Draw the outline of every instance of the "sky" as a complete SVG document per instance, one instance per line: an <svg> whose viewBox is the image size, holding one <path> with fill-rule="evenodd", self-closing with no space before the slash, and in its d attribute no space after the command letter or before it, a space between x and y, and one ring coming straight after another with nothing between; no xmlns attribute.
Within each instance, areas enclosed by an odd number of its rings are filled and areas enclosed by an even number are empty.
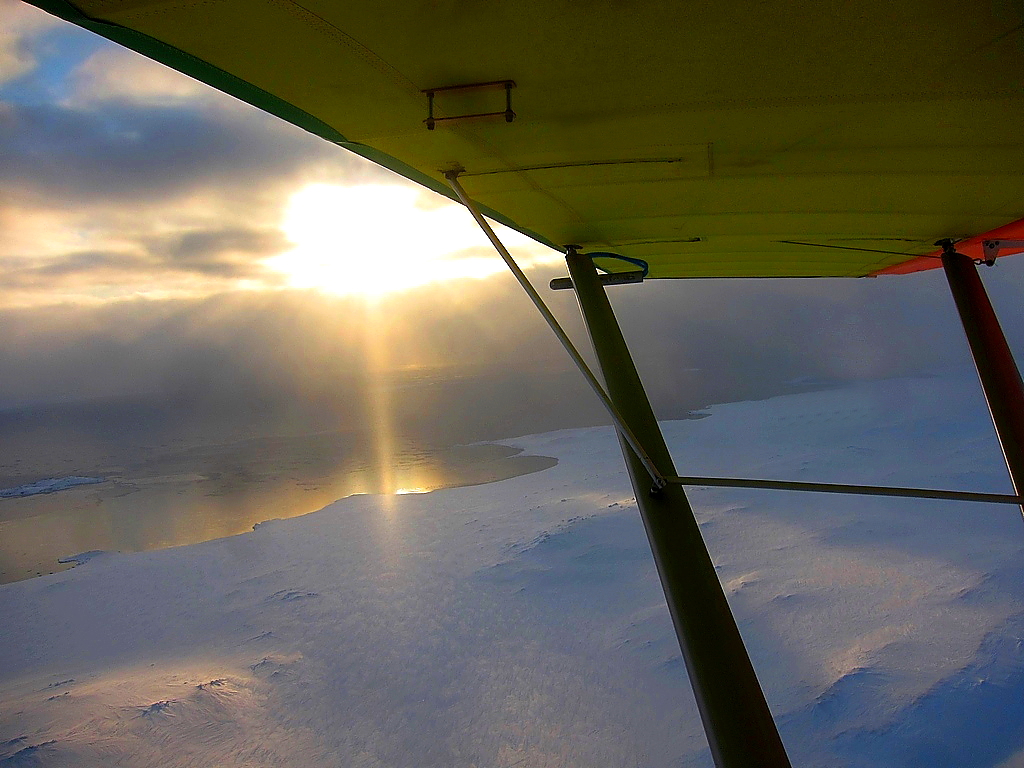
<svg viewBox="0 0 1024 768"><path fill-rule="evenodd" d="M92 402L163 408L177 419L218 417L267 429L373 428L385 401L397 428L462 440L496 438L606 421L603 414L535 311L458 207L326 142L14 0L0 0L0 371L0 435L17 409L68 407L85 413ZM708 403L759 398L803 388L970 368L970 355L940 271L869 280L753 280L663 281L609 291L659 416L679 416ZM1024 260L1007 259L983 274L1013 348L1024 351L1024 304L1019 300ZM565 273L558 256L504 230L537 286ZM585 352L588 344L571 293L541 291ZM716 439L685 444L692 457L729 457ZM913 452L897 469L930 473L935 467ZM979 390L973 403L950 402L949 414L978 410ZM984 591L957 604L991 605ZM282 626L320 629L320 624L288 619ZM756 435L773 452L771 424ZM551 507L563 503L566 490L552 487ZM883 588L891 572L883 562L876 570ZM180 572L201 575L212 572L187 563ZM247 536L209 546L246 546ZM246 596L265 613L267 596ZM830 561L790 558L793 567ZM514 525L530 519L515 504ZM594 505L591 498L578 503L581 516ZM845 454L831 463L846 473ZM564 613L551 609L552 623L564 621ZM812 460L833 456L814 447ZM919 583L935 587L925 569ZM59 627L77 627L60 614ZM803 610L796 599L785 610Z"/></svg>
<svg viewBox="0 0 1024 768"><path fill-rule="evenodd" d="M356 156L173 71L14 0L0 0L0 328L0 409L111 398L167 403L195 412L336 413L348 424L366 397L367 381L385 378L394 390L443 388L419 422L480 424L481 436L494 437L602 421L601 412L538 316L461 208ZM767 396L797 386L931 372L971 364L941 273L871 280L662 281L613 289L611 296L659 414L675 417L705 403ZM1008 260L984 275L1012 345L1024 346L1024 316L1017 288L1023 267ZM500 232L537 285L565 272L560 255L506 229ZM584 349L586 342L571 293L541 291Z"/></svg>

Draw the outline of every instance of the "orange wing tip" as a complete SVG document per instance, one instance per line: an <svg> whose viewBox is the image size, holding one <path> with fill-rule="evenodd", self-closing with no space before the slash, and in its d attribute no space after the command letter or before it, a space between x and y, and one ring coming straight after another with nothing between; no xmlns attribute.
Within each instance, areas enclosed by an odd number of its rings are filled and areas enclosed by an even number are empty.
<svg viewBox="0 0 1024 768"><path fill-rule="evenodd" d="M958 242L955 247L957 251L975 260L984 260L990 257L991 251L986 252L985 243L989 241L1024 241L1024 217L1003 226ZM872 277L883 275L902 275L941 267L942 249L937 249L933 252L881 269L867 276ZM1024 252L1024 245L1014 244L1014 246L999 248L996 254L996 259Z"/></svg>

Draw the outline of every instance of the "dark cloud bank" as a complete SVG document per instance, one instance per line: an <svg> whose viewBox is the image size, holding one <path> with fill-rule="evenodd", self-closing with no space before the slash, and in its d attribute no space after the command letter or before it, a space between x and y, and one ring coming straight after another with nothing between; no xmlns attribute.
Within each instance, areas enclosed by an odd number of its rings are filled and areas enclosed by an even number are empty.
<svg viewBox="0 0 1024 768"><path fill-rule="evenodd" d="M274 228L223 227L218 229L198 228L157 236L141 236L130 251L87 250L70 252L46 259L0 258L0 279L8 289L30 292L54 292L88 286L151 284L162 279L187 276L225 280L255 279L269 286L284 279L261 266L258 260L281 252L290 247L281 232Z"/></svg>
<svg viewBox="0 0 1024 768"><path fill-rule="evenodd" d="M227 430L376 429L371 403L384 390L397 430L440 439L478 439L606 421L599 407L516 285L503 276L482 282L458 281L389 298L369 312L361 301L288 291L226 294L199 301L128 301L91 309L71 306L1 312L0 365L8 373L0 384L0 402L8 409L89 400L99 409L116 403L124 412L159 414L177 424L215 424ZM940 273L888 280L832 281L670 281L611 289L619 315L659 415L674 418L708 403L770 396L809 386L970 366L965 343ZM1024 323L1014 284L1020 268L1000 265L988 283L1013 345L1022 348ZM569 293L548 295L583 348L587 343Z"/></svg>
<svg viewBox="0 0 1024 768"><path fill-rule="evenodd" d="M146 202L162 203L201 189L230 189L247 196L251 191L290 182L297 170L317 162L332 163L344 162L345 154L325 142L317 141L295 128L254 110L200 110L194 105L160 107L115 103L93 109L75 108L52 104L26 105L6 103L0 111L0 184L20 197L41 205L55 201L65 204L125 203L133 206Z"/></svg>

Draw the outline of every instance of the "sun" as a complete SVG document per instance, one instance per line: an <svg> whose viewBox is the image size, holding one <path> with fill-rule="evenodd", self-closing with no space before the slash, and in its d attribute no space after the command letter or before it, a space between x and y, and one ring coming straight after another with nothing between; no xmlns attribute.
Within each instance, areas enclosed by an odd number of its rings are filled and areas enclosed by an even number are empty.
<svg viewBox="0 0 1024 768"><path fill-rule="evenodd" d="M505 269L464 208L427 192L400 185L345 186L330 184L311 184L294 193L287 204L281 229L294 248L264 261L267 267L284 275L292 288L312 288L338 295L382 296L439 281L486 278ZM505 227L500 234L510 247L526 249L528 262L558 261L558 254Z"/></svg>

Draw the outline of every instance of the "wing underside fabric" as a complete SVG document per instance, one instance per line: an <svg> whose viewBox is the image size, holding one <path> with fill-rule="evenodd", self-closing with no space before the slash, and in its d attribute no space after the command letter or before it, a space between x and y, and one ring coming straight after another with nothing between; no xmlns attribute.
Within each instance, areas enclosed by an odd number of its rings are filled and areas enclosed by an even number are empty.
<svg viewBox="0 0 1024 768"><path fill-rule="evenodd" d="M1024 19L1019 2L943 0L755 3L732 0L689 0L674 3L609 0L397 0L387 3L329 0L79 0L34 0L35 4L280 116L438 191L446 192L443 171L457 169L469 194L497 218L554 247L569 243L643 259L655 278L860 276L937 267L935 240L970 238L993 230L1024 235L1024 227L1005 229L1024 215ZM514 121L499 116L443 120L427 130L428 89L510 80ZM440 118L505 110L506 89L500 86L435 91L434 114Z"/></svg>

